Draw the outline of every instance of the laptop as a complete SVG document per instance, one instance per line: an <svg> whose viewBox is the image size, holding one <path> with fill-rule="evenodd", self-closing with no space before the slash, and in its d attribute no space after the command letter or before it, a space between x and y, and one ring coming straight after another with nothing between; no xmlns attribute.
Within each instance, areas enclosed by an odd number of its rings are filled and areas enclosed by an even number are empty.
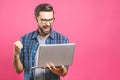
<svg viewBox="0 0 120 80"><path fill-rule="evenodd" d="M38 66L36 67L44 67L48 64L51 64L52 63L56 66L68 65L72 65L73 61L75 47L75 43L67 43L65 44L51 44L41 45L40 47L38 59Z"/></svg>

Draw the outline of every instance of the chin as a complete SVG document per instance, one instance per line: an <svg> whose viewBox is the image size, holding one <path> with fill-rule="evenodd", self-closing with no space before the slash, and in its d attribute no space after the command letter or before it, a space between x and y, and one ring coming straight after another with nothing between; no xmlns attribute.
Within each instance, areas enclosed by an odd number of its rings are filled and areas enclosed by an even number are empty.
<svg viewBox="0 0 120 80"><path fill-rule="evenodd" d="M48 31L44 31L44 34L48 34L52 31L50 30Z"/></svg>
<svg viewBox="0 0 120 80"><path fill-rule="evenodd" d="M47 32L44 32L44 35L48 35L50 32L51 31Z"/></svg>

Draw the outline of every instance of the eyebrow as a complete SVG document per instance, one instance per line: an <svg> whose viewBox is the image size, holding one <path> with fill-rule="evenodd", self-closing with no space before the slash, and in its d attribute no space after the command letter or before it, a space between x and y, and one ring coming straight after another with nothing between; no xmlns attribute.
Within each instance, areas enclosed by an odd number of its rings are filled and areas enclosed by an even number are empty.
<svg viewBox="0 0 120 80"><path fill-rule="evenodd" d="M51 20L49 19L54 19L54 17L52 18L47 19L45 18L40 18L42 19Z"/></svg>

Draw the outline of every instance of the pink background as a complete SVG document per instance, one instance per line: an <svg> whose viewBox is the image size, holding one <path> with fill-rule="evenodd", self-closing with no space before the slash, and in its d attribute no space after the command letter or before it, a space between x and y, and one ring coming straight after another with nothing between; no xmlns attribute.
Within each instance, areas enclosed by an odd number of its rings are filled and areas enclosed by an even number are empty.
<svg viewBox="0 0 120 80"><path fill-rule="evenodd" d="M1 36L0 43L0 80L22 80L23 78L23 74L19 75L16 74L12 64L13 52L13 43L26 33L30 32L36 29L37 27L36 23L34 19L34 9L38 4L43 2L47 2L53 5L55 10L55 16L56 20L54 24L54 28L55 30L64 34L69 37L70 41L71 42L75 42L76 44L75 54L73 64L74 65L70 66L69 72L67 76L61 79L64 80L120 80L120 1L118 0L0 0L0 38Z"/></svg>

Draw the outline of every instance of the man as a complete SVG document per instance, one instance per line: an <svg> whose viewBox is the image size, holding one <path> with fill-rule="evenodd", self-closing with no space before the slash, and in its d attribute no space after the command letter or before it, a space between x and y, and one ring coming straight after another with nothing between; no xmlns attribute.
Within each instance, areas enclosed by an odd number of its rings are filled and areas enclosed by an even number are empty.
<svg viewBox="0 0 120 80"><path fill-rule="evenodd" d="M55 19L54 16L54 12L53 8L50 4L44 3L46 4L41 4L36 7L34 12L36 21L38 25L38 29L21 37L20 41L16 41L14 44L14 57L13 64L15 69L18 74L23 72L24 70L24 80L60 80L60 76L65 76L67 74L68 70L68 66L64 66L62 65L59 67L54 66L54 64L47 64L45 68L33 68L31 67L37 66L38 56L39 49L40 45L45 44L59 44L68 43L68 38L61 34L53 30L52 27L53 23Z"/></svg>

